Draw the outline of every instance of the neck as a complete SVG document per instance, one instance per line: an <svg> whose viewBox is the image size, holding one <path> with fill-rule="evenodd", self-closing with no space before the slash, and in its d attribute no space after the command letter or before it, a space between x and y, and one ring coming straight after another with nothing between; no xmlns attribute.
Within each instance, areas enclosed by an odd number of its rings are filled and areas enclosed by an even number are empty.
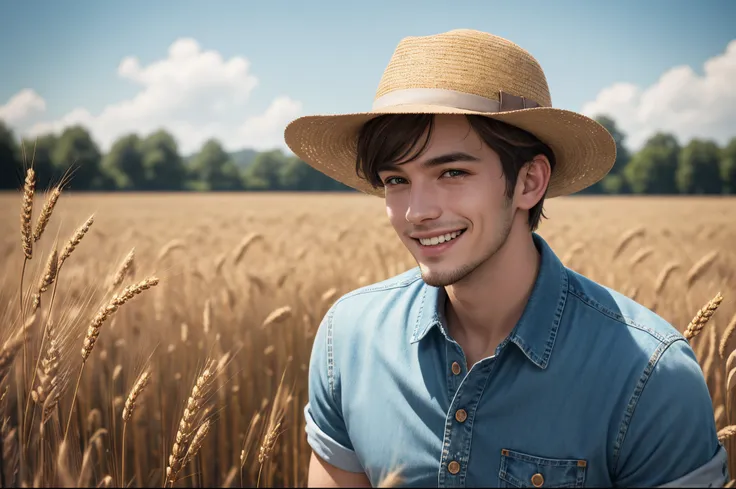
<svg viewBox="0 0 736 489"><path fill-rule="evenodd" d="M531 293L537 276L541 257L526 226L526 222L516 222L505 243L493 256L460 282L446 287L447 296L446 313L453 336L459 341L469 344L478 345L479 350L493 350L511 331L519 320Z"/></svg>

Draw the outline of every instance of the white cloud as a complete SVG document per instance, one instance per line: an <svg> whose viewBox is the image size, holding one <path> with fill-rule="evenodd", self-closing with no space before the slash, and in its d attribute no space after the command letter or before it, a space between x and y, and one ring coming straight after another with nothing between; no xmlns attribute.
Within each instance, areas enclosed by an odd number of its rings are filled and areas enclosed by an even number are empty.
<svg viewBox="0 0 736 489"><path fill-rule="evenodd" d="M627 137L625 144L632 150L638 150L647 139L657 131L672 132L683 145L695 137L713 139L722 145L736 134L736 53L736 39L727 44L725 52L704 62L703 76L697 75L690 66L677 66L667 71L651 86L644 88L628 83L617 83L601 90L595 100L584 105L581 112L589 116L604 114L611 116Z"/></svg>
<svg viewBox="0 0 736 489"><path fill-rule="evenodd" d="M0 106L0 118L10 126L14 126L27 120L32 114L45 111L46 106L45 101L35 91L28 89L24 89L9 99L5 105Z"/></svg>
<svg viewBox="0 0 736 489"><path fill-rule="evenodd" d="M228 151L242 148L269 149L275 147L287 149L283 141L283 129L291 119L301 114L302 104L286 96L277 97L262 114L244 117L253 90L258 86L258 80L250 71L249 60L237 56L226 60L215 50L204 51L194 39L184 38L176 41L170 46L167 57L143 66L137 57L126 57L118 64L117 75L141 87L132 98L107 105L99 114L93 114L85 108L76 108L58 119L33 124L21 133L31 136L60 131L70 125L81 124L89 129L97 143L106 151L120 135L132 132L144 135L164 127L177 139L182 155L197 151L205 140L216 137ZM0 117L9 120L11 125L19 126L31 112L45 110L45 101L31 90L23 90L0 108Z"/></svg>

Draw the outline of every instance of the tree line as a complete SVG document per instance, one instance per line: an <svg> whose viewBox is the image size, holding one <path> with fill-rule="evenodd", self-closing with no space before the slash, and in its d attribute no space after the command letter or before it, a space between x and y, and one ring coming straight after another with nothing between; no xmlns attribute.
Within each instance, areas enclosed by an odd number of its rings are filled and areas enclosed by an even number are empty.
<svg viewBox="0 0 736 489"><path fill-rule="evenodd" d="M256 152L251 149L229 154L216 139L207 140L196 154L182 157L174 136L162 129L145 136L130 133L119 138L107 153L102 152L87 130L79 125L67 128L59 134L48 134L32 139L17 140L12 130L0 120L0 189L18 189L21 185L25 168L32 158L39 188L49 188L66 176L71 176L71 187L78 190L115 191L352 191L349 187L335 181L293 156L288 156L279 150ZM610 117L600 116L595 119L609 130L617 143L617 157L613 169L604 179L581 193L592 194L736 194L736 135L722 148L713 140L695 138L682 146L673 134L661 132L650 137L639 151L630 153L625 144L625 136Z"/></svg>

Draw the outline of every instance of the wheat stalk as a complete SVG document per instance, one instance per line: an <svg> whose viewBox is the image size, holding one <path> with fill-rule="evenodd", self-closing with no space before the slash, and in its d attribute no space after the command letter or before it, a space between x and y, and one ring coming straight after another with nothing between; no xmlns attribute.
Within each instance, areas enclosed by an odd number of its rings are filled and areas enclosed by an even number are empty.
<svg viewBox="0 0 736 489"><path fill-rule="evenodd" d="M22 327L12 336L5 342L0 350L0 385L11 369L13 363L18 353L25 342L25 333L35 322L38 316L34 314L27 319Z"/></svg>
<svg viewBox="0 0 736 489"><path fill-rule="evenodd" d="M719 442L723 443L727 440L736 435L736 425L730 425L725 427L718 431L717 436Z"/></svg>
<svg viewBox="0 0 736 489"><path fill-rule="evenodd" d="M23 191L23 197L21 209L21 238L23 251L26 259L31 261L33 252L33 235L31 230L31 226L34 196L35 192L36 178L35 172L32 167L27 170Z"/></svg>
<svg viewBox="0 0 736 489"><path fill-rule="evenodd" d="M148 384L151 378L151 373L150 369L146 369L137 379L126 400L122 414L123 425L121 458L121 477L123 481L123 486L125 486L124 480L125 478L125 447L127 422L132 418L133 412L136 406L136 402Z"/></svg>
<svg viewBox="0 0 736 489"><path fill-rule="evenodd" d="M147 386L151 378L151 372L149 368L143 372L138 378L126 399L124 409L122 413L122 419L126 424L131 418L136 405L137 400Z"/></svg>
<svg viewBox="0 0 736 489"><path fill-rule="evenodd" d="M197 431L194 435L192 439L186 454L182 467L187 465L196 456L200 449L203 443L204 439L207 435L209 431L210 427L210 420L205 420L199 427Z"/></svg>
<svg viewBox="0 0 736 489"><path fill-rule="evenodd" d="M244 237L241 241L236 248L235 252L234 263L237 264L241 261L247 250L255 241L264 239L262 235L258 233L251 233Z"/></svg>
<svg viewBox="0 0 736 489"><path fill-rule="evenodd" d="M50 193L43 206L38 217L33 234L33 241L35 242L39 241L52 215L54 209L61 194L61 186L56 186Z"/></svg>
<svg viewBox="0 0 736 489"><path fill-rule="evenodd" d="M113 277L112 283L112 287L116 287L120 285L127 275L134 275L134 264L135 248L132 248L131 250L125 258Z"/></svg>
<svg viewBox="0 0 736 489"><path fill-rule="evenodd" d="M707 303L696 315L691 321L684 332L684 337L689 341L700 333L704 327L713 315L721 303L723 299L719 291L716 296Z"/></svg>
<svg viewBox="0 0 736 489"><path fill-rule="evenodd" d="M658 276L655 283L655 294L659 294L663 289L670 275L676 270L680 268L679 263L675 262L669 262L663 269Z"/></svg>
<svg viewBox="0 0 736 489"><path fill-rule="evenodd" d="M651 246L646 248L641 248L631 259L629 263L630 267L634 267L639 264L654 252L654 250Z"/></svg>
<svg viewBox="0 0 736 489"><path fill-rule="evenodd" d="M280 430L286 413L286 407L291 399L291 395L284 389L285 370L276 392L267 423L264 437L259 449L258 458L259 466L259 470L257 482L257 488L260 484L261 473L264 464L269 458L275 446L276 441L281 434Z"/></svg>
<svg viewBox="0 0 736 489"><path fill-rule="evenodd" d="M725 359L725 354L728 343L733 334L736 329L736 315L735 313L730 322L722 335L721 340L719 346L719 355L722 360Z"/></svg>
<svg viewBox="0 0 736 489"><path fill-rule="evenodd" d="M55 334L55 326L50 320L46 328L46 333L48 344L45 355L41 361L42 371L38 374L39 384L31 393L33 401L37 403L45 403L49 392L59 383L59 366L60 354ZM51 406L52 409L56 406Z"/></svg>
<svg viewBox="0 0 736 489"><path fill-rule="evenodd" d="M715 250L702 257L699 261L694 264L688 272L687 275L686 282L689 289L697 279L703 275L714 261L716 260L719 255L719 251Z"/></svg>
<svg viewBox="0 0 736 489"><path fill-rule="evenodd" d="M184 464L189 443L193 433L193 426L195 419L202 409L205 395L211 384L215 374L216 363L210 359L206 367L197 379L188 399L187 404L179 424L171 454L169 458L169 464L166 470L166 477L171 486L176 482L178 475Z"/></svg>
<svg viewBox="0 0 736 489"><path fill-rule="evenodd" d="M643 236L645 233L645 228L641 226L630 229L624 234L616 246L613 253L612 260L615 260L622 252L628 243L632 241L635 237L639 236Z"/></svg>
<svg viewBox="0 0 736 489"><path fill-rule="evenodd" d="M155 277L144 280L137 284L126 287L120 294L114 295L110 302L98 312L92 321L88 329L81 351L83 362L86 362L93 349L103 323L111 316L123 305L137 295L159 283L159 279Z"/></svg>
<svg viewBox="0 0 736 489"><path fill-rule="evenodd" d="M263 322L261 328L264 329L273 324L276 324L284 321L292 316L292 308L288 306L284 306L275 309L269 314Z"/></svg>
<svg viewBox="0 0 736 489"><path fill-rule="evenodd" d="M94 215L92 215L77 229L65 246L59 256L59 261L57 269L60 270L65 261L77 247L94 222Z"/></svg>
<svg viewBox="0 0 736 489"><path fill-rule="evenodd" d="M157 257L157 262L164 260L171 252L177 249L181 249L185 247L185 243L179 239L173 239L164 245L160 251Z"/></svg>
<svg viewBox="0 0 736 489"><path fill-rule="evenodd" d="M71 409L66 428L64 438L66 440L71 422L75 401L85 364L93 349L103 323L123 305L137 295L159 283L159 279L155 277L144 280L138 284L127 287L119 294L114 295L111 301L97 313L88 328L81 352L82 357L82 361L71 405Z"/></svg>
<svg viewBox="0 0 736 489"><path fill-rule="evenodd" d="M49 286L52 285L56 277L58 270L58 252L56 247L54 247L47 261L44 274L41 278L36 294L34 294L32 301L32 311L36 311L40 306L40 302L41 294L47 291Z"/></svg>

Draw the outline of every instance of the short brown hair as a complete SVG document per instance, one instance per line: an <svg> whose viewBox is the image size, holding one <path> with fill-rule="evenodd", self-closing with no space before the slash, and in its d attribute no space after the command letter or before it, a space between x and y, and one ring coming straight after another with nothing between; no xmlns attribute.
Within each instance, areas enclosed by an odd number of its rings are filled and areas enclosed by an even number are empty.
<svg viewBox="0 0 736 489"><path fill-rule="evenodd" d="M358 136L357 149L356 172L360 178L364 178L375 188L384 187L378 175L385 166L405 160L412 161L422 153L430 140L434 125L434 114L390 114L376 117L364 124ZM474 115L466 115L471 127L488 146L499 154L503 172L506 178L506 198L512 198L519 172L523 166L537 155L542 154L547 157L554 172L555 159L551 148L529 132L503 122L486 117ZM529 225L532 232L538 228L541 217L545 217L543 211L543 205L547 190L540 200L529 212ZM426 134L423 143L418 145L420 138ZM411 152L414 147L419 147L412 156Z"/></svg>

